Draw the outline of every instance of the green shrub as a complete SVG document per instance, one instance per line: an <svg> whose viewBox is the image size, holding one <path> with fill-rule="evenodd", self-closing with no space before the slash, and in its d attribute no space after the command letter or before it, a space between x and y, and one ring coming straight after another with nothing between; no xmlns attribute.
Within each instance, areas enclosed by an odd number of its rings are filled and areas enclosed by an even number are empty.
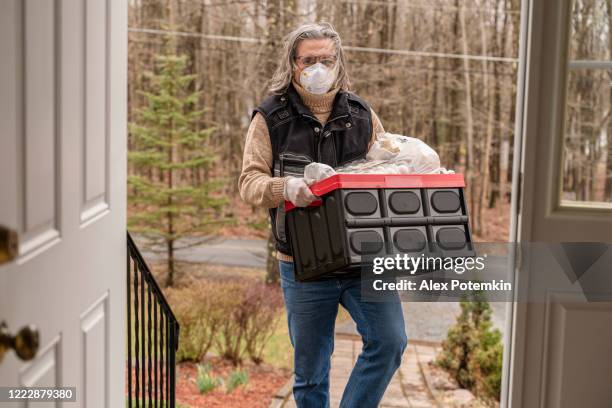
<svg viewBox="0 0 612 408"><path fill-rule="evenodd" d="M442 344L442 350L436 361L438 365L448 371L457 381L461 387L472 390L478 397L490 398L499 400L501 389L501 381L503 348L500 330L492 329L491 316L491 309L489 303L482 299L482 294L475 294L473 301L461 300L461 312L455 324L448 330L447 337Z"/></svg>
<svg viewBox="0 0 612 408"><path fill-rule="evenodd" d="M226 389L228 393L233 391L237 387L243 385L248 385L248 373L245 371L232 371L228 377L226 384Z"/></svg>
<svg viewBox="0 0 612 408"><path fill-rule="evenodd" d="M222 383L221 379L214 377L211 373L211 369L210 365L198 365L198 373L196 381L200 394L205 394L213 390Z"/></svg>
<svg viewBox="0 0 612 408"><path fill-rule="evenodd" d="M487 330L481 334L481 346L476 349L473 357L470 363L470 370L473 374L475 385L474 389L476 394L492 398L499 400L501 392L501 382L503 358L503 348L501 334L498 330Z"/></svg>

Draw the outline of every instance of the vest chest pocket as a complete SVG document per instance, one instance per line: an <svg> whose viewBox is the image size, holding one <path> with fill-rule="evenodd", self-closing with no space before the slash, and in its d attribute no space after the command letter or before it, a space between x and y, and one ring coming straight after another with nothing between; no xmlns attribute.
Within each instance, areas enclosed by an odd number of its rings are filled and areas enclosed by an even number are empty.
<svg viewBox="0 0 612 408"><path fill-rule="evenodd" d="M307 155L290 152L284 152L280 154L274 166L274 177L281 177L290 176L299 177L303 177L304 167L313 161L311 157Z"/></svg>

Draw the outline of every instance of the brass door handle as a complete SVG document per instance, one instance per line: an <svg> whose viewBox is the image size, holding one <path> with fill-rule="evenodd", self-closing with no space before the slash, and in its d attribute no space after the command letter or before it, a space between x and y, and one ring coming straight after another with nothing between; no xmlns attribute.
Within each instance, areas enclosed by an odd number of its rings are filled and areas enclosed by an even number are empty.
<svg viewBox="0 0 612 408"><path fill-rule="evenodd" d="M26 361L33 359L35 357L39 347L39 333L37 328L32 325L26 326L20 329L16 336L12 336L9 331L7 325L3 320L0 324L0 363L6 353L12 348L21 360Z"/></svg>
<svg viewBox="0 0 612 408"><path fill-rule="evenodd" d="M12 261L16 257L18 253L18 236L16 231L7 227L0 225L0 264Z"/></svg>

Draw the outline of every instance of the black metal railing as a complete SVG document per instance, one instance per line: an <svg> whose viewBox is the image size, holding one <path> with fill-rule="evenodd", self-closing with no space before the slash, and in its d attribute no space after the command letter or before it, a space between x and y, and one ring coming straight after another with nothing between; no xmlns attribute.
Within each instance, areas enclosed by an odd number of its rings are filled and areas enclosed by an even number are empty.
<svg viewBox="0 0 612 408"><path fill-rule="evenodd" d="M175 408L176 352L178 348L179 325L170 307L128 231L127 236L128 249L127 266L127 332L128 336L127 351L127 407L158 407Z"/></svg>

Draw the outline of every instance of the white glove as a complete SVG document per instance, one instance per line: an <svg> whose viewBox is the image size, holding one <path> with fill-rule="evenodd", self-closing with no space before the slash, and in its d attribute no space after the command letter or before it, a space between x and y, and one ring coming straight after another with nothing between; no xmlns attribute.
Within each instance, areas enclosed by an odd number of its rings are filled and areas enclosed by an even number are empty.
<svg viewBox="0 0 612 408"><path fill-rule="evenodd" d="M318 198L313 194L303 178L288 177L285 179L284 194L284 198L289 201L293 204L298 207L305 207Z"/></svg>
<svg viewBox="0 0 612 408"><path fill-rule="evenodd" d="M305 166L304 173L304 180L309 186L319 181L336 174L336 172L331 166L321 163L314 162Z"/></svg>

